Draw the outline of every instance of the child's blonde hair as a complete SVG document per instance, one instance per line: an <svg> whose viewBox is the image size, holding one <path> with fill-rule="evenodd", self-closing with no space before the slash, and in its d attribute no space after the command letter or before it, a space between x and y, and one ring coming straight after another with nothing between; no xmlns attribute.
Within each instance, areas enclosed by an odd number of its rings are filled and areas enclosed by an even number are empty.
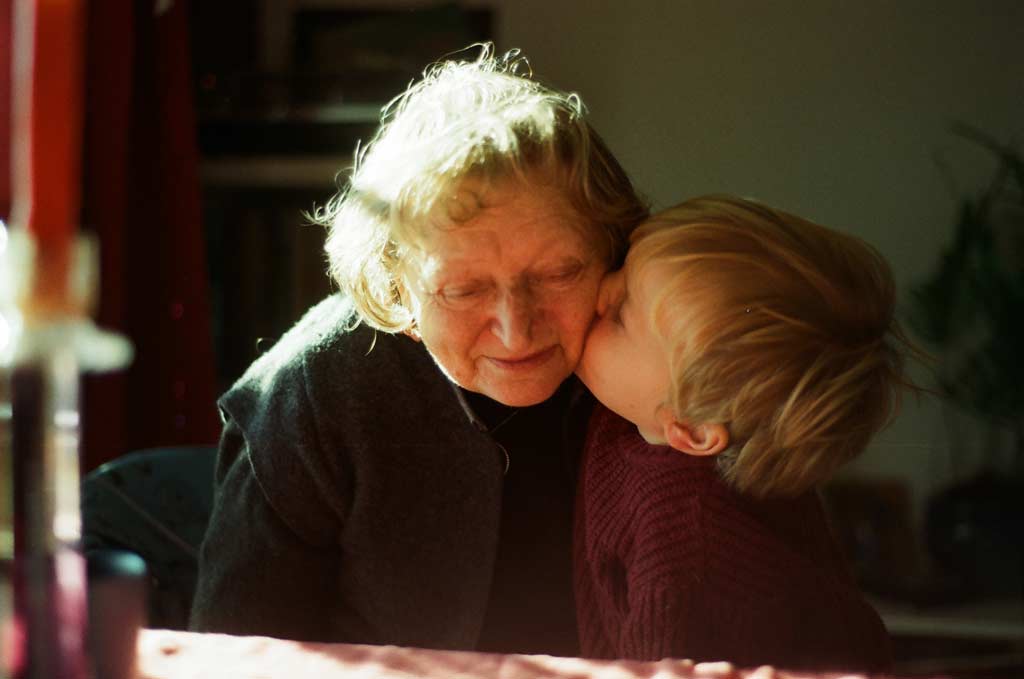
<svg viewBox="0 0 1024 679"><path fill-rule="evenodd" d="M695 423L723 423L730 432L730 446L719 455L720 472L739 490L758 496L798 494L828 479L839 466L861 453L872 436L889 422L898 407L901 386L911 386L904 375L903 349L912 348L894 317L894 281L884 258L866 242L749 200L725 196L705 196L661 212L633 232L630 259L634 266L658 265L666 282L655 294L652 307L654 326L670 347L672 390L670 398L677 419Z"/></svg>

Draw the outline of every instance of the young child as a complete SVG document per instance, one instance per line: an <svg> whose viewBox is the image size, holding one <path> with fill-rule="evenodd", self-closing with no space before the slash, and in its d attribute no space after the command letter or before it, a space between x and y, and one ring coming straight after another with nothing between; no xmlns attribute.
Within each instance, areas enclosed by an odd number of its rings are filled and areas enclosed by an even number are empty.
<svg viewBox="0 0 1024 679"><path fill-rule="evenodd" d="M654 217L635 231L624 268L604 279L595 320L577 373L601 402L591 419L580 481L575 538L577 612L583 656L605 658L727 660L740 667L766 664L793 669L878 671L890 662L889 639L881 620L860 595L831 536L816 489L842 464L862 452L871 436L889 421L904 385L902 349L909 346L894 319L894 285L886 261L866 243L780 211L738 198L714 196L691 200Z"/></svg>

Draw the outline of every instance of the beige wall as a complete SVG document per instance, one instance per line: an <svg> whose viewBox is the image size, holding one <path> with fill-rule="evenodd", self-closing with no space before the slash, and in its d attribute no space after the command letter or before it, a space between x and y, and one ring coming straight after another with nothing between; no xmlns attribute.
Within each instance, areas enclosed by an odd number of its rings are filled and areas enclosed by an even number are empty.
<svg viewBox="0 0 1024 679"><path fill-rule="evenodd" d="M994 168L989 156L948 134L950 122L961 119L1006 140L1024 141L1024 2L1013 0L679 0L510 0L500 3L499 48L522 47L541 77L583 96L601 133L657 208L702 192L726 191L754 197L859 235L876 245L891 261L903 296L909 285L929 272L952 231L955 203L948 181L935 165L936 153L948 162L961 189L980 187ZM937 403L909 404L897 422L879 437L855 471L907 477L919 497L950 479L949 438ZM965 448L980 444L981 436L971 436Z"/></svg>

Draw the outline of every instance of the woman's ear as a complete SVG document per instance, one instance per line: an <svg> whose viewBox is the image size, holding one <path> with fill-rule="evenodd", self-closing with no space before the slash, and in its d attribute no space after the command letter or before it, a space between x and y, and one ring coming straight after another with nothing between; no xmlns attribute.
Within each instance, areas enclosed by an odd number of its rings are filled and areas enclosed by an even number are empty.
<svg viewBox="0 0 1024 679"><path fill-rule="evenodd" d="M665 407L658 411L658 418L663 430L664 438L669 446L679 451L690 455L699 456L717 455L729 446L729 435L728 430L723 424L717 423L695 425L677 420L669 408Z"/></svg>
<svg viewBox="0 0 1024 679"><path fill-rule="evenodd" d="M420 313L419 303L416 297L410 293L407 281L403 275L396 278L397 288L397 292L401 305L407 309L412 317L408 327L401 333L417 342L422 342L422 337L418 329L417 321L419 317Z"/></svg>

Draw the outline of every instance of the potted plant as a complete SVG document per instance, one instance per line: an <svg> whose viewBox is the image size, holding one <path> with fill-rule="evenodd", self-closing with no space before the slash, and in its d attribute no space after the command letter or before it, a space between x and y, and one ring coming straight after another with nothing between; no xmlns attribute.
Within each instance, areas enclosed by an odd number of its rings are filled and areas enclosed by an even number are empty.
<svg viewBox="0 0 1024 679"><path fill-rule="evenodd" d="M930 499L925 521L926 539L931 554L942 568L964 579L965 586L976 594L1006 593L1009 587L1019 592L1024 568L1024 391L1024 160L1017 150L965 125L957 125L953 132L993 154L998 163L991 182L979 192L961 197L953 241L946 247L930 276L911 290L910 326L936 356L937 391L949 404L971 414L989 430L981 467L969 478L959 480ZM1010 438L1009 450L1001 450L998 443Z"/></svg>

